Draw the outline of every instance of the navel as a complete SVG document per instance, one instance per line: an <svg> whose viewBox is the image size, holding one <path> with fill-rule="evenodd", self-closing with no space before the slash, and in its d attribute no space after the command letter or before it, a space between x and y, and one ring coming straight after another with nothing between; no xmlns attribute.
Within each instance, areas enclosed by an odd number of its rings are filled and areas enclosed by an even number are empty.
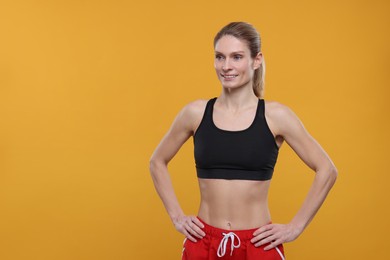
<svg viewBox="0 0 390 260"><path fill-rule="evenodd" d="M228 229L231 230L231 223L229 222L227 222Z"/></svg>

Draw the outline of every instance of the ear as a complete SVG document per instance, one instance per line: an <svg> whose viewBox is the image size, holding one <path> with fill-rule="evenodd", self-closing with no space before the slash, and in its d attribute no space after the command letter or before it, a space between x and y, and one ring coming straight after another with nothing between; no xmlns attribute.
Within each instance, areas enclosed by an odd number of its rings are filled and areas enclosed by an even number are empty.
<svg viewBox="0 0 390 260"><path fill-rule="evenodd" d="M260 52L259 52L254 59L253 66L254 70L258 69L262 63L263 61L263 54Z"/></svg>

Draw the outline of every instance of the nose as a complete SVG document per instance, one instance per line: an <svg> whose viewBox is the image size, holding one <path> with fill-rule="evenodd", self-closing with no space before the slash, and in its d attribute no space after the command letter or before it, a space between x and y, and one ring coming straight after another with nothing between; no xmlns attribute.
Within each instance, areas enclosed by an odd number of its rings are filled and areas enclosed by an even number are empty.
<svg viewBox="0 0 390 260"><path fill-rule="evenodd" d="M230 59L228 58L226 58L223 63L222 65L222 69L223 71L227 71L231 69Z"/></svg>

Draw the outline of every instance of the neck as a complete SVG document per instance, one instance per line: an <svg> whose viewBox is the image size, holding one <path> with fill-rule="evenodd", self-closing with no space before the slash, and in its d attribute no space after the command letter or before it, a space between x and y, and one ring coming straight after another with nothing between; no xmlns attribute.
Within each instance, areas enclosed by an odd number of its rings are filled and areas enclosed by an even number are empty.
<svg viewBox="0 0 390 260"><path fill-rule="evenodd" d="M258 101L258 97L255 95L251 86L248 87L235 89L231 89L223 88L221 95L218 98L218 103L228 109L235 110L244 109L251 106L256 105Z"/></svg>

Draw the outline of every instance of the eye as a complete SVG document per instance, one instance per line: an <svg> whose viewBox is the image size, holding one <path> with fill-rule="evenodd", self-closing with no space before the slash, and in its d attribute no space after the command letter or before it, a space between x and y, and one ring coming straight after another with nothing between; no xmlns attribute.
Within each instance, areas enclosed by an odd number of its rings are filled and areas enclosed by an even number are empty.
<svg viewBox="0 0 390 260"><path fill-rule="evenodd" d="M242 59L242 55L237 55L239 54L233 56L234 60L238 60Z"/></svg>
<svg viewBox="0 0 390 260"><path fill-rule="evenodd" d="M215 59L219 61L223 59L223 56L219 54L216 54Z"/></svg>

